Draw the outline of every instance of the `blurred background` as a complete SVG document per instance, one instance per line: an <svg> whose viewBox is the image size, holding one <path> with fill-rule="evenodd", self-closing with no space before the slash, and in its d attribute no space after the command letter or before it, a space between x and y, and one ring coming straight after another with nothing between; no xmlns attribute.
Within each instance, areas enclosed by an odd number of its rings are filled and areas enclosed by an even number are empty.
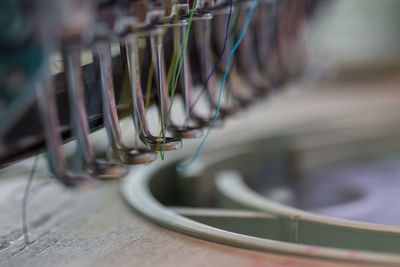
<svg viewBox="0 0 400 267"><path fill-rule="evenodd" d="M371 75L371 72L393 71L399 69L400 57L400 33L398 29L400 24L400 3L395 0L384 0L380 1L368 0L334 0L322 5L317 16L316 16L304 35L307 44L310 68L317 73L323 71L325 75L334 75L338 73L352 75L358 74Z"/></svg>

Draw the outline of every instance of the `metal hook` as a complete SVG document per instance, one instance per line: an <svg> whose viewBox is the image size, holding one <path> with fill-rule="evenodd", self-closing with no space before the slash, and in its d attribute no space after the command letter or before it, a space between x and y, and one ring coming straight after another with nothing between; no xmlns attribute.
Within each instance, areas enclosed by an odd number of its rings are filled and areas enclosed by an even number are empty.
<svg viewBox="0 0 400 267"><path fill-rule="evenodd" d="M160 151L165 150L167 151L180 149L182 146L182 142L180 138L172 137L165 137L165 145L164 142L164 137L159 137L153 136L150 132L147 119L147 115L145 111L144 102L141 86L139 66L138 37L133 34L132 33L128 42L126 42L127 58L128 65L131 82L131 86L133 99L133 103L132 114L134 122L136 128L139 133L139 137L144 144L152 151Z"/></svg>
<svg viewBox="0 0 400 267"><path fill-rule="evenodd" d="M157 35L154 35L150 37L153 64L155 71L156 75L156 79L159 89L159 102L162 116L164 121L169 111L170 101L168 90L166 83L165 65L163 52L162 35L161 34ZM187 125L182 126L178 126L174 124L170 115L169 117L168 126L168 130L173 133L174 137L187 138L199 138L202 134L202 127L191 127ZM187 93L187 79L183 78L185 82L183 86L184 95L186 99ZM183 55L183 65L185 69L187 62L187 56L185 51ZM185 100L185 104L186 116L189 112L189 106ZM182 72L180 77L182 78Z"/></svg>
<svg viewBox="0 0 400 267"><path fill-rule="evenodd" d="M146 164L150 163L156 159L156 154L152 152L142 149L137 150L126 146L123 141L121 133L115 99L114 90L112 71L112 66L111 45L107 42L96 43L93 49L94 55L94 60L99 68L102 96L104 122L112 152L122 163L129 164Z"/></svg>
<svg viewBox="0 0 400 267"><path fill-rule="evenodd" d="M47 149L49 166L51 171L57 179L59 179L64 185L72 187L81 186L94 186L94 180L92 177L82 173L72 173L66 170L66 162L63 154L59 120L58 116L57 103L53 82L49 76L44 78L41 89L36 90L36 94L39 112L44 130L44 135L46 143Z"/></svg>
<svg viewBox="0 0 400 267"><path fill-rule="evenodd" d="M77 149L78 155L83 157L84 165L93 172L94 175L102 179L112 179L119 178L125 175L127 171L125 167L119 164L101 161L96 161L92 147L89 138L89 124L85 106L84 93L82 85L82 71L80 58L81 50L75 47L63 48L63 57L66 76L68 85L70 109L71 122L73 126L73 130L77 141Z"/></svg>

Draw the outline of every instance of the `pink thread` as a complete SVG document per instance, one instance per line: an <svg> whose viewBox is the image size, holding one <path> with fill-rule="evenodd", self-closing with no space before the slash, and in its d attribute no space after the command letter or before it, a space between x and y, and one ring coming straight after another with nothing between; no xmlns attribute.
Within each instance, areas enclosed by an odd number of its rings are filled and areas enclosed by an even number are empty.
<svg viewBox="0 0 400 267"><path fill-rule="evenodd" d="M352 251L354 250L350 251L349 252L348 256L351 258L355 258L358 257L359 253L358 251Z"/></svg>
<svg viewBox="0 0 400 267"><path fill-rule="evenodd" d="M286 260L276 263L263 263L262 259L261 257L257 255L253 255L253 259L254 261L253 266L256 267L283 267L293 265L294 262L293 261L289 259L290 260Z"/></svg>
<svg viewBox="0 0 400 267"><path fill-rule="evenodd" d="M253 255L253 259L254 263L253 265L256 267L265 267L265 266L262 261L261 257L257 255Z"/></svg>
<svg viewBox="0 0 400 267"><path fill-rule="evenodd" d="M291 260L286 260L280 263L278 264L283 267L284 266L288 266L293 265L294 262Z"/></svg>
<svg viewBox="0 0 400 267"><path fill-rule="evenodd" d="M320 250L322 248L318 247L313 247L309 248L308 247L305 251L304 249L304 253L308 254L312 254Z"/></svg>

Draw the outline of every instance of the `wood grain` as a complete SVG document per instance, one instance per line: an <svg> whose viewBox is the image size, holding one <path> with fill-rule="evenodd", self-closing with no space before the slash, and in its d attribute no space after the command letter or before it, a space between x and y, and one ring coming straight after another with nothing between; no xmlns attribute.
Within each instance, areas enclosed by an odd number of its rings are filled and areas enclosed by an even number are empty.
<svg viewBox="0 0 400 267"><path fill-rule="evenodd" d="M119 182L109 182L93 190L85 192L69 192L56 183L49 184L39 191L31 195L31 200L29 204L30 237L32 244L25 246L22 235L20 213L20 201L19 193L24 186L25 179L21 177L16 181L2 181L2 194L8 201L1 206L1 221L0 266L259 266L336 266L338 263L256 252L225 246L192 238L161 228L142 218L131 210L124 202L119 193ZM34 189L40 183L37 177ZM341 266L358 266L346 264L340 263ZM29 164L19 164L23 166L28 169Z"/></svg>

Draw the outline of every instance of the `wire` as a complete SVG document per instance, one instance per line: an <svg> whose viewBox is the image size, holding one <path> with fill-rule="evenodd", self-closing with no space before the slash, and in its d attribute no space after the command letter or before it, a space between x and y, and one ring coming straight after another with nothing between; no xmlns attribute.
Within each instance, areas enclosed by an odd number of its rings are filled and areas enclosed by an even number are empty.
<svg viewBox="0 0 400 267"><path fill-rule="evenodd" d="M192 165L196 159L197 159L205 144L213 128L219 114L220 106L224 87L226 80L229 67L231 59L236 51L242 40L244 36L251 21L254 12L259 2L259 0L255 0L252 4L251 8L246 19L246 22L240 36L229 55L226 66L224 76L222 83L218 101L218 104L215 116L211 126L210 127L205 137L199 147L196 153L192 159L189 163L183 166L177 168L178 171L183 171Z"/></svg>

